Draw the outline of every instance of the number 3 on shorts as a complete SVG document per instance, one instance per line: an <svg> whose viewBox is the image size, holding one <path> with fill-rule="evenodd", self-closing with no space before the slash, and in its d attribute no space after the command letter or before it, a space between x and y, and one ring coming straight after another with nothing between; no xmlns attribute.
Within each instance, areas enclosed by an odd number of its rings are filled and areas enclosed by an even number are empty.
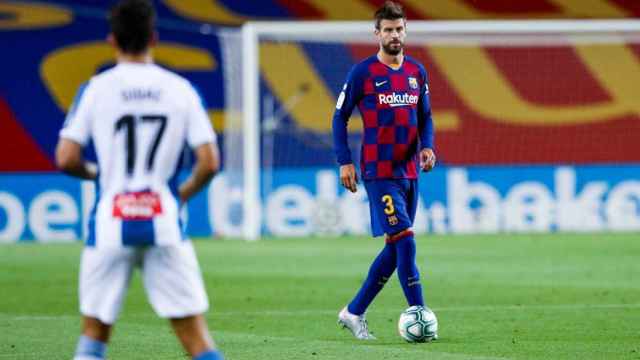
<svg viewBox="0 0 640 360"><path fill-rule="evenodd" d="M391 196L387 194L382 196L382 202L387 206L384 208L384 212L386 215L390 215L394 214L395 210L393 203L393 200Z"/></svg>

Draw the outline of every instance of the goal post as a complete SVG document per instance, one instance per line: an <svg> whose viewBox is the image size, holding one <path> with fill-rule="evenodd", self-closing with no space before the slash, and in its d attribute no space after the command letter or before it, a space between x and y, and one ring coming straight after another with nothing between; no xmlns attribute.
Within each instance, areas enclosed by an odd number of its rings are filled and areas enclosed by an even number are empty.
<svg viewBox="0 0 640 360"><path fill-rule="evenodd" d="M227 141L236 148L225 150L225 164L241 172L240 181L243 187L242 214L242 237L248 240L258 240L265 231L265 198L270 188L263 186L263 173L265 117L278 120L287 117L298 99L291 99L292 106L287 105L287 99L280 99L275 109L265 109L264 91L278 91L273 89L266 90L264 71L260 54L262 44L268 42L283 44L363 44L370 47L375 46L372 21L341 22L246 22L236 34L233 30L229 30L228 36L221 36L224 69L234 69L241 73L231 75L225 70L226 130L236 130L237 141ZM602 44L621 43L640 44L640 20L510 20L506 21L408 21L407 46L432 46L443 45L463 47L473 45L508 47L564 46L568 44ZM291 148L282 151L289 156L299 151L294 147L295 138L298 130L290 130ZM302 84L298 95L324 92L313 88L308 92ZM310 71L321 72L323 67L330 66L326 60ZM346 78L346 71L339 74L331 74L330 80ZM469 162L451 161L453 165L474 165L471 156ZM325 137L311 139L308 143L325 142ZM271 147L284 146L276 140L269 143ZM282 62L292 61L283 52ZM509 164L513 161L506 158L503 164ZM296 160L291 162L293 168L298 165ZM436 128L438 132L438 119L436 115ZM314 128L313 123L308 123L309 128ZM359 150L352 145L352 152ZM340 53L326 55L332 57ZM243 149L238 157L239 148ZM321 120L329 122L329 118Z"/></svg>
<svg viewBox="0 0 640 360"><path fill-rule="evenodd" d="M260 191L261 171L260 161L261 157L260 144L260 101L259 84L260 80L259 69L259 30L252 22L243 26L242 33L243 65L242 69L243 75L242 79L244 88L243 95L244 106L243 111L244 143L244 191L243 204L244 222L243 237L248 240L258 240L261 234L262 204Z"/></svg>

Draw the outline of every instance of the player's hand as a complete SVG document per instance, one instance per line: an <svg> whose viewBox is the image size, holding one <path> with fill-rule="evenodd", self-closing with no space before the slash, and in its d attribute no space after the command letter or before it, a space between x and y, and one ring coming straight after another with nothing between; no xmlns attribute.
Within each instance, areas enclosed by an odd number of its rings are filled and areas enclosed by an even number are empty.
<svg viewBox="0 0 640 360"><path fill-rule="evenodd" d="M340 176L341 184L347 189L354 193L357 191L357 187L358 179L355 168L354 164L348 164L340 166Z"/></svg>
<svg viewBox="0 0 640 360"><path fill-rule="evenodd" d="M436 161L436 158L435 154L432 149L428 148L426 148L420 151L419 157L420 163L420 167L422 171L427 172L433 169L435 165Z"/></svg>

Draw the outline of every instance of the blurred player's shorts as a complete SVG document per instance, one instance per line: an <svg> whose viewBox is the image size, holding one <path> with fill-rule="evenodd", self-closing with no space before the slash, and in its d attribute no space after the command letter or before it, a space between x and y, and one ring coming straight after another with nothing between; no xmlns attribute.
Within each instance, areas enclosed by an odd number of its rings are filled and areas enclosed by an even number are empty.
<svg viewBox="0 0 640 360"><path fill-rule="evenodd" d="M191 241L185 241L174 246L152 246L100 248L85 247L82 254L80 273L80 310L83 315L93 317L107 324L113 324L119 314L134 268L140 267L148 299L156 313L162 318L179 318L201 314L208 309L209 304L198 262Z"/></svg>

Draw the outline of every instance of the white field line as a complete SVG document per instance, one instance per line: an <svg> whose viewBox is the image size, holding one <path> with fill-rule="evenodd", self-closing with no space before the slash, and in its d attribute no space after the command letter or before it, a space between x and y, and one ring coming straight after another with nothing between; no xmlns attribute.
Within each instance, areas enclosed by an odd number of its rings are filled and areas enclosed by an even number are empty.
<svg viewBox="0 0 640 360"><path fill-rule="evenodd" d="M555 305L489 305L467 306L439 307L432 308L435 312L464 311L469 312L483 310L521 310L525 311L546 310L564 310L587 309L640 309L640 304L559 304ZM216 311L215 308L209 312L209 316L216 317L220 317L246 315L261 316L259 315L293 316L316 315L334 315L338 313L340 309L332 310L320 309L300 310L277 310L255 311ZM80 315L17 315L6 313L0 313L0 318L7 318L19 321L44 320L76 319ZM143 318L156 317L152 314L146 315L131 315L130 318ZM396 311L386 310L375 312L388 313L396 313Z"/></svg>
<svg viewBox="0 0 640 360"><path fill-rule="evenodd" d="M503 305L471 306L437 307L432 308L435 312L464 311L468 312L482 310L563 310L586 309L640 309L640 304L559 304L557 305ZM340 309L332 310L295 310L291 311L287 310L255 311L246 312L234 311L216 312L214 308L210 315L215 316L260 315L273 315L288 316L311 315L320 315L337 314ZM396 313L396 311L386 310L381 313Z"/></svg>
<svg viewBox="0 0 640 360"><path fill-rule="evenodd" d="M30 356L34 358L49 357L51 353L45 352L27 352L29 353L21 352L18 352L14 353L0 354L0 358L14 358L17 356L23 358L27 356Z"/></svg>

